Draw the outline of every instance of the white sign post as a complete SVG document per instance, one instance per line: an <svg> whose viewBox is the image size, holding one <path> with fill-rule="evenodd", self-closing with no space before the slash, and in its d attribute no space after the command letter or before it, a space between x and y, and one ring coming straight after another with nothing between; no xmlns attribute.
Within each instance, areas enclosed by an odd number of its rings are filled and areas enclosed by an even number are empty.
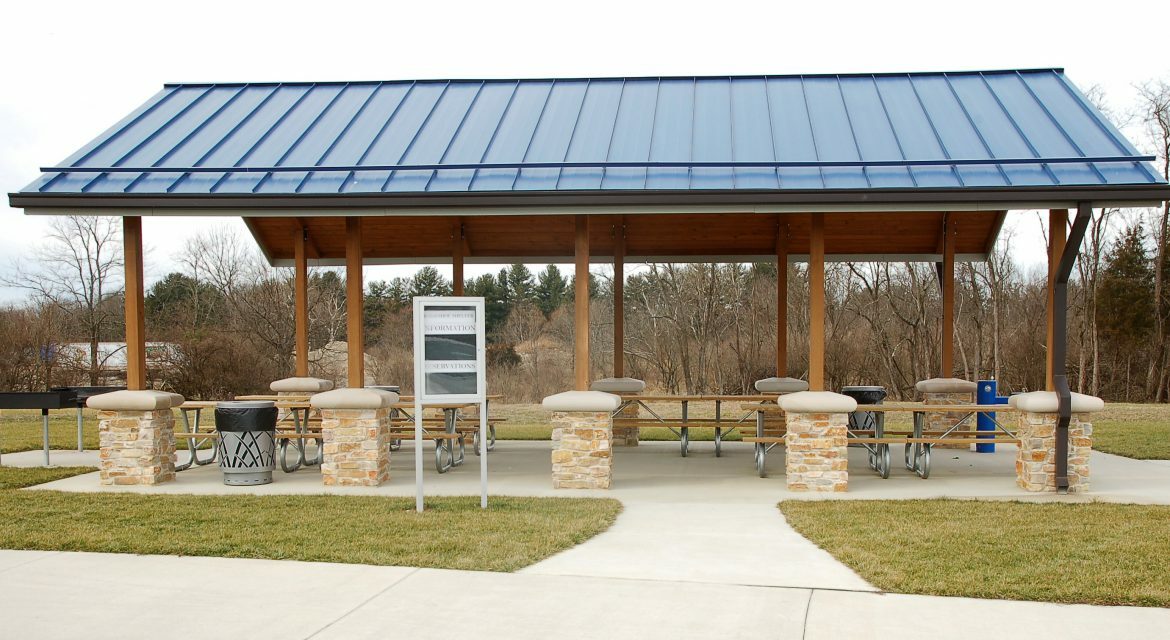
<svg viewBox="0 0 1170 640"><path fill-rule="evenodd" d="M423 433L422 420L424 403L479 403L479 431L481 490L481 508L487 508L487 402L486 383L485 302L483 297L415 297L413 306L414 328L414 390L416 510L421 513L424 508L423 473Z"/></svg>

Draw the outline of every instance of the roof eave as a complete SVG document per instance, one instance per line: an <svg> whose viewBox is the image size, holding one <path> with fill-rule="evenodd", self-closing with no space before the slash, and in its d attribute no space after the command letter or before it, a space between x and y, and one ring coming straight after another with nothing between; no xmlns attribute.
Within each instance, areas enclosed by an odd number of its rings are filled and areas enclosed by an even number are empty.
<svg viewBox="0 0 1170 640"><path fill-rule="evenodd" d="M289 215L289 209L313 210L315 215L402 215L408 208L414 216L425 210L443 209L442 215L451 215L452 208L481 210L483 215L506 213L508 209L536 207L549 214L575 213L574 207L658 207L701 206L751 208L763 211L814 211L882 209L894 206L938 210L1066 208L1088 201L1099 207L1131 207L1158 206L1170 197L1170 185L1156 184L1040 187L1004 187L828 190L752 190L670 191L666 190L608 191L457 192L326 194L151 194L39 193L21 192L9 194L9 206L26 209L29 214L66 215L88 209L115 209L99 215L218 215L241 216Z"/></svg>

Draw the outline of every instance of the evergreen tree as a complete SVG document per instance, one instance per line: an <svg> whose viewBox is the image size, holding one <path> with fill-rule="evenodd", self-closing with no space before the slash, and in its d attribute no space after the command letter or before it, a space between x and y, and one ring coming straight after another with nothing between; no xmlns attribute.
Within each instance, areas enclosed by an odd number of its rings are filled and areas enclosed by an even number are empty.
<svg viewBox="0 0 1170 640"><path fill-rule="evenodd" d="M567 299L568 287L568 281L562 274L556 264L550 264L539 274L534 291L536 303L546 317L564 304Z"/></svg>
<svg viewBox="0 0 1170 640"><path fill-rule="evenodd" d="M1143 232L1141 223L1131 226L1115 241L1106 256L1100 278L1097 314L1097 321L1103 337L1113 340L1118 346L1133 347L1149 336L1153 326L1154 269L1142 238Z"/></svg>
<svg viewBox="0 0 1170 640"><path fill-rule="evenodd" d="M589 295L590 299L594 299L598 297L601 291L600 283L596 275L592 273L589 273L588 288L589 286ZM575 299L575 291L576 279L574 275L570 283L565 297L570 300Z"/></svg>
<svg viewBox="0 0 1170 640"><path fill-rule="evenodd" d="M168 275L153 285L147 293L144 301L148 325L165 329L174 326L190 326L203 327L211 325L220 317L224 300L220 292L209 283L202 283L184 274L175 272Z"/></svg>
<svg viewBox="0 0 1170 640"><path fill-rule="evenodd" d="M420 269L413 277L410 282L410 297L429 296L451 296L451 285L439 272L434 266L427 266Z"/></svg>
<svg viewBox="0 0 1170 640"><path fill-rule="evenodd" d="M465 284L465 295L470 296L485 297L485 330L489 342L495 342L497 333L507 317L509 310L507 302L504 298L502 289L494 276L490 274L485 274L473 280L468 280Z"/></svg>
<svg viewBox="0 0 1170 640"><path fill-rule="evenodd" d="M534 280L531 271L522 263L514 263L507 269L506 276L508 287L508 299L512 308L524 302L530 302L535 299L534 288Z"/></svg>

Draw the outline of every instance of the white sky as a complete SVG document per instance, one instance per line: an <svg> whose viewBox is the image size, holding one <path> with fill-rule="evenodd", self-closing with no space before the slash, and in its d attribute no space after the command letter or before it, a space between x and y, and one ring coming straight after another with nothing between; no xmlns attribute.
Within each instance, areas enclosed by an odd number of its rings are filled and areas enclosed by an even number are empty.
<svg viewBox="0 0 1170 640"><path fill-rule="evenodd" d="M875 72L1063 67L1077 86L1101 85L1114 108L1127 108L1135 98L1132 84L1157 77L1170 78L1170 63L1158 41L1170 26L1170 1L1131 0L1117 4L983 0L977 3L872 1L854 2L647 2L606 0L514 2L397 2L209 0L187 3L117 0L95 2L8 0L0 14L0 187L6 195L34 180L38 167L57 163L157 92L165 82L384 80L410 78L689 75ZM143 227L149 253L148 281L176 268L171 257L205 219L146 219ZM45 221L7 207L0 214L0 274L8 273L40 239ZM1026 263L1043 260L1041 232L1034 215L1016 214L1008 222L1016 228L1017 256ZM367 270L367 280L409 274L413 269L378 266ZM20 292L0 287L0 302L20 297ZM499 268L468 265L468 276ZM238 219L228 223L246 233Z"/></svg>

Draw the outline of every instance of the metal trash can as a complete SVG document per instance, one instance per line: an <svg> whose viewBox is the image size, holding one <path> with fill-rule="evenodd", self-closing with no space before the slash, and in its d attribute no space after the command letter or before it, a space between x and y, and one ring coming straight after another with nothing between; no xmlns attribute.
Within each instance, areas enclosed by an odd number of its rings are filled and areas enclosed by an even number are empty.
<svg viewBox="0 0 1170 640"><path fill-rule="evenodd" d="M859 405L872 405L881 404L887 394L886 390L880 386L847 386L842 388L841 393L855 399ZM878 413L869 411L858 410L851 413L848 420L849 430L862 430L875 431L877 427Z"/></svg>
<svg viewBox="0 0 1170 640"><path fill-rule="evenodd" d="M217 403L215 411L215 424L219 436L217 445L219 462L225 485L234 486L258 485L271 483L275 466L275 430L277 419L277 409L273 401L230 401Z"/></svg>

